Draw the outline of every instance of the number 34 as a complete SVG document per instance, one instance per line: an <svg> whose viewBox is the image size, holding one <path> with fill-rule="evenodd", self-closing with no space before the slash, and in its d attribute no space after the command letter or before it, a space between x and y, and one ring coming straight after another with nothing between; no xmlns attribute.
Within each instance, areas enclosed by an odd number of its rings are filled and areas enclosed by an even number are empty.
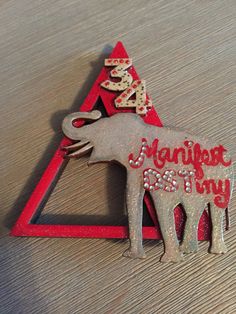
<svg viewBox="0 0 236 314"><path fill-rule="evenodd" d="M132 64L132 59L126 58L119 58L115 59L105 59L105 66L115 67L110 73L111 78L115 78L113 81L107 80L101 83L102 87L108 90L117 92L118 91L123 91L115 100L115 104L116 108L135 108L137 114L141 115L145 115L149 109L153 106L151 101L147 98L145 80L136 80L134 81L132 76L127 70ZM129 99L135 95L135 98Z"/></svg>

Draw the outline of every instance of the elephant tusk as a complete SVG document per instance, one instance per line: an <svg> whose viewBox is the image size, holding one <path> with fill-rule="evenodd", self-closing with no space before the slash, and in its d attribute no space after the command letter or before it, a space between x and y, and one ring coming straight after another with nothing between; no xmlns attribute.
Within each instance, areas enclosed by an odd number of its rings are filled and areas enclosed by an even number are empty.
<svg viewBox="0 0 236 314"><path fill-rule="evenodd" d="M74 150L76 148L80 148L84 146L90 142L86 140L82 140L84 141L77 142L71 145L63 147L64 150Z"/></svg>
<svg viewBox="0 0 236 314"><path fill-rule="evenodd" d="M80 157L86 154L90 151L92 150L93 146L92 144L88 143L87 145L76 151L72 153L66 155L66 157L72 158L75 157Z"/></svg>

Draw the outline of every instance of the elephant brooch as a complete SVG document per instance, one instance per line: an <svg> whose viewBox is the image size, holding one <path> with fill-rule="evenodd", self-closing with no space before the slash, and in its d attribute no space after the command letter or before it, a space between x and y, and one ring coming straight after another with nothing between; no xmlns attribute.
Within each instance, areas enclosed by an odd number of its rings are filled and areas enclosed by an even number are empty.
<svg viewBox="0 0 236 314"><path fill-rule="evenodd" d="M164 127L158 127L145 123L142 117L134 113L121 113L108 117L103 118L99 110L73 113L65 117L62 126L64 134L70 139L76 142L72 145L65 147L68 157L77 157L90 153L89 164L100 162L116 162L125 167L127 171L127 180L126 197L128 217L130 246L128 250L123 255L132 258L144 258L145 254L142 242L142 230L143 198L145 192L149 193L154 203L164 243L164 253L161 258L161 262L178 262L183 259L183 254L198 251L198 240L197 236L199 220L205 208L209 205L212 229L210 253L219 254L226 253L227 249L223 239L224 215L230 200L233 184L233 175L232 162L229 154L225 147L210 140L181 131ZM174 210L179 203L183 206L186 216L183 240L180 244L176 235L174 217ZM93 122L79 128L74 125L75 121L80 119Z"/></svg>

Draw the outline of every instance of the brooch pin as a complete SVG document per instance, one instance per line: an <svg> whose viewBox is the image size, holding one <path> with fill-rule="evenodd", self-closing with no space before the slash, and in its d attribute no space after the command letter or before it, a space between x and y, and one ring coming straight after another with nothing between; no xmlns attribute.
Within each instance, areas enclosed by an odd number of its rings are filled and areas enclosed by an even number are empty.
<svg viewBox="0 0 236 314"><path fill-rule="evenodd" d="M163 238L165 251L161 259L162 262L177 262L183 259L183 253L197 252L198 246L198 240L211 239L210 253L221 254L227 251L223 238L224 227L223 223L225 214L230 200L233 183L232 162L227 150L224 146L202 137L193 135L187 132L163 127L150 99L146 92L146 84L144 80L140 80L122 44L118 43L109 58L105 60L104 67L79 112L72 113L65 117L62 126L65 137L60 146L13 229L11 235L22 236L50 236L130 238L130 247L123 255L133 258L144 258L145 254L142 243L143 238L155 239ZM126 197L129 226L76 226L40 225L32 223L34 216L46 194L56 179L56 175L68 158L77 158L85 154L90 154L89 163L106 162L117 162L127 169L127 178ZM146 204L155 227L142 226L143 200ZM101 111L93 110L95 102L100 95L109 117L102 117ZM185 227L181 224L182 216L179 205L183 206L186 217ZM209 220L205 209L208 205L210 212L212 229L209 228ZM178 238L183 227L185 232L180 245ZM89 120L90 124L83 124ZM160 227L159 231L157 220Z"/></svg>

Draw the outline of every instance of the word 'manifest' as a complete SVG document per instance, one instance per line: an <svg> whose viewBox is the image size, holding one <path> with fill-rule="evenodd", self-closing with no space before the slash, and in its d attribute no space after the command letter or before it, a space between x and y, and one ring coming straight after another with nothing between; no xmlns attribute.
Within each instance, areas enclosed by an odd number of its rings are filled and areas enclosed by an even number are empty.
<svg viewBox="0 0 236 314"><path fill-rule="evenodd" d="M230 196L230 179L223 180L219 179L218 182L214 179L208 178L204 180L204 173L203 166L215 166L220 165L227 167L231 165L231 160L226 161L223 154L227 151L222 145L216 146L208 150L201 147L201 145L192 141L184 141L183 146L171 149L170 147L159 147L159 138L155 139L149 147L147 141L144 137L138 155L135 159L132 152L128 157L130 166L135 169L139 168L144 164L145 158L151 159L155 168L146 168L143 172L143 176L144 188L149 191L153 191L161 189L167 192L176 192L179 188L179 180L183 183L184 191L191 194L194 184L197 192L201 194L206 193L208 194L213 193L215 196L214 201L215 205L221 208L227 207ZM173 164L177 165L181 164L186 166L189 165L191 170L184 169L178 170L171 168L166 170L162 173L160 170L167 166L165 164Z"/></svg>
<svg viewBox="0 0 236 314"><path fill-rule="evenodd" d="M110 71L110 76L115 80L106 80L100 84L102 87L108 90L117 92L122 91L122 93L114 100L116 108L135 108L137 114L141 115L145 115L149 109L153 106L151 100L148 99L146 93L146 86L144 80L133 80L132 74L128 73L127 69L132 65L132 59L128 58L119 58L115 59L109 58L111 59L105 59L105 66L111 66L116 67ZM130 98L135 95L135 100Z"/></svg>

